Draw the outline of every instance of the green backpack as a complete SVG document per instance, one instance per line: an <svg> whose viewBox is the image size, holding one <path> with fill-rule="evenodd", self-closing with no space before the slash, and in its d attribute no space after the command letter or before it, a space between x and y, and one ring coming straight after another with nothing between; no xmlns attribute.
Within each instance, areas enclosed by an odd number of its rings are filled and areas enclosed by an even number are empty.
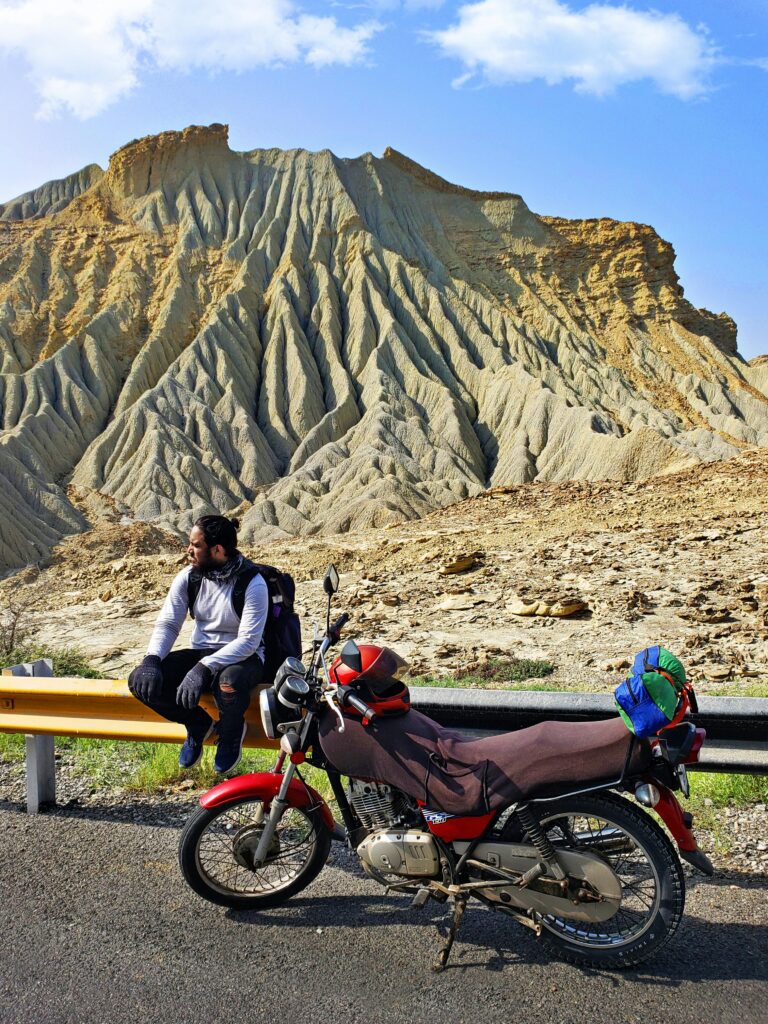
<svg viewBox="0 0 768 1024"><path fill-rule="evenodd" d="M618 711L628 728L638 737L645 737L657 734L660 730L678 722L690 706L696 711L695 698L692 688L687 682L684 667L677 657L661 646L653 646L638 653L634 660L631 676L614 691Z"/></svg>

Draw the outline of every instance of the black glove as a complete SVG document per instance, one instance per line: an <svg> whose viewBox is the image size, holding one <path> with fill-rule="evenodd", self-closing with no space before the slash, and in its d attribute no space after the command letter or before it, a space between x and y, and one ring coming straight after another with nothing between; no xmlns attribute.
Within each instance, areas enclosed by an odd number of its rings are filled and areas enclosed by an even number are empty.
<svg viewBox="0 0 768 1024"><path fill-rule="evenodd" d="M213 677L212 671L202 662L198 662L185 676L178 688L175 702L190 711L196 707L205 688L210 685Z"/></svg>
<svg viewBox="0 0 768 1024"><path fill-rule="evenodd" d="M162 663L159 657L152 655L147 655L139 666L132 671L128 679L129 690L136 698L145 703L158 695L163 682Z"/></svg>

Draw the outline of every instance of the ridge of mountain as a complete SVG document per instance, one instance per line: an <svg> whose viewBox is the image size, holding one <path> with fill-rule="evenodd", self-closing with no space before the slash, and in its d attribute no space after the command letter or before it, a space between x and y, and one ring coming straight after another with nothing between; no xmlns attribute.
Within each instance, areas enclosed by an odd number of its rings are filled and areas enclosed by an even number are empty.
<svg viewBox="0 0 768 1024"><path fill-rule="evenodd" d="M60 212L75 198L100 180L104 173L98 164L90 164L80 170L62 179L52 180L33 190L0 205L0 221L10 221L33 220Z"/></svg>
<svg viewBox="0 0 768 1024"><path fill-rule="evenodd" d="M762 363L747 364L736 351L736 328L729 316L696 309L685 299L674 269L674 249L648 226L605 219L574 221L535 215L515 193L477 192L451 184L396 151L343 159L327 151L229 150L227 126L213 124L137 139L113 153L106 173L95 165L0 206L0 459L7 527L0 540L0 566L13 567L40 559L63 534L84 529L87 521L67 495L66 484L113 501L123 514L183 532L202 511L238 509L247 542L294 534L330 533L398 523L494 486L541 480L600 479L632 480L729 457L748 445L768 444L768 383Z"/></svg>

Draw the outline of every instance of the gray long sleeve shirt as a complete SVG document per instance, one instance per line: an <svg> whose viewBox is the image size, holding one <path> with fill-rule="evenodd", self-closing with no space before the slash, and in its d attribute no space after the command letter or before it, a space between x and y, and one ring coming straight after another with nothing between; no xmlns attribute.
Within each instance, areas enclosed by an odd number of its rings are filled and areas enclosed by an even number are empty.
<svg viewBox="0 0 768 1024"><path fill-rule="evenodd" d="M242 619L238 619L232 605L233 580L220 584L204 578L194 604L195 622L191 643L193 648L218 648L215 653L203 658L201 662L213 671L241 661L255 653L264 658L263 634L269 608L269 597L266 583L261 575L256 575L249 583L245 593ZM187 584L192 567L188 566L181 570L174 579L154 627L146 654L165 658L178 637L188 611Z"/></svg>

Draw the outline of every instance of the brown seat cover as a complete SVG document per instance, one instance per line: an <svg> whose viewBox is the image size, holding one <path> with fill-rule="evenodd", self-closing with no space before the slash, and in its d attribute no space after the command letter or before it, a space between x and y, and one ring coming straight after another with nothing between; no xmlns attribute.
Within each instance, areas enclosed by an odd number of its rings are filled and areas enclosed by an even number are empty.
<svg viewBox="0 0 768 1024"><path fill-rule="evenodd" d="M328 713L321 722L320 738L323 751L334 766L345 775L386 782L433 808L460 815L478 815L524 798L551 794L555 786L564 791L620 776L632 737L620 718L584 723L547 722L514 732L473 739L442 726L416 710L400 717L378 719L372 727L364 728L358 719L347 718L344 734L337 731L335 718ZM643 769L649 760L648 743L641 742L632 757L632 770Z"/></svg>

